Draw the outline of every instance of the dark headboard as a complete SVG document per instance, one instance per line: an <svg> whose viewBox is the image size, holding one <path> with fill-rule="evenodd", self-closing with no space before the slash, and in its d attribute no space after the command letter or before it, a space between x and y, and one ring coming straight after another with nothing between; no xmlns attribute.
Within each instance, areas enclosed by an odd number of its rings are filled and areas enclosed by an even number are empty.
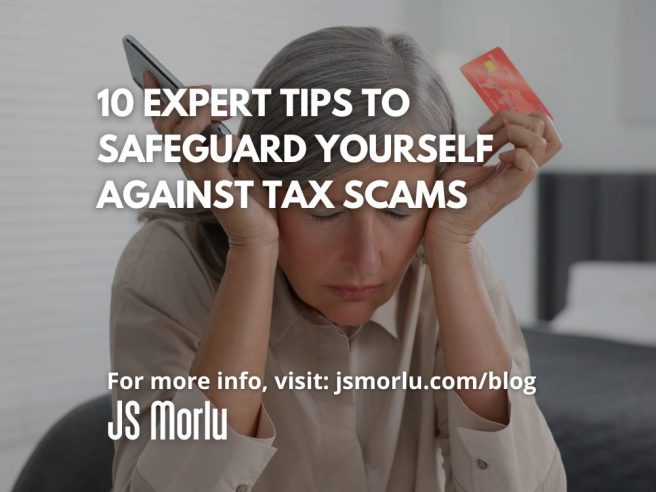
<svg viewBox="0 0 656 492"><path fill-rule="evenodd" d="M543 173L538 178L539 199L538 206L539 223L538 237L538 319L550 320L564 307L569 267L573 262L586 260L627 261L656 261L656 173Z"/></svg>

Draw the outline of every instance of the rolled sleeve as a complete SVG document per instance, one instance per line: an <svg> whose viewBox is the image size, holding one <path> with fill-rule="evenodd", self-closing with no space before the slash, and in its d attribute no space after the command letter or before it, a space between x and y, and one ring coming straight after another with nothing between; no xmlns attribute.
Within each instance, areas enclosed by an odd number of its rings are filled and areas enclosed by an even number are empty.
<svg viewBox="0 0 656 492"><path fill-rule="evenodd" d="M526 395L520 390L511 390L507 391L510 415L509 423L505 425L487 420L477 415L467 407L456 391L449 391L447 397L449 418L448 425L451 438L451 462L454 477L466 490L477 491L528 491L541 490L547 477L558 474L562 469L559 453L546 422L539 409L533 396ZM516 364L513 362L511 376L521 377ZM564 487L554 488L557 482L543 490L555 491L566 490Z"/></svg>
<svg viewBox="0 0 656 492"><path fill-rule="evenodd" d="M192 483L194 490L224 492L237 490L239 486L253 486L277 450L272 444L275 438L275 428L263 404L261 404L257 432L255 437L242 435L228 425L225 440L199 440L195 441L167 440L151 440L143 451L136 465L138 473L153 490L164 492L186 490ZM199 388L178 392L172 401L176 409L202 409L209 400ZM204 420L199 418L198 433L202 436L204 432Z"/></svg>
<svg viewBox="0 0 656 492"><path fill-rule="evenodd" d="M114 442L112 478L114 492L222 491L251 490L277 450L273 445L276 435L275 427L265 407L261 403L256 435L252 437L240 434L228 425L224 440L204 439L204 420L201 416L197 430L201 440L151 440L151 409L154 402L171 401L176 409L205 409L208 402L211 408L216 408L199 387L178 391L172 388L152 388L149 383L152 376L187 377L206 326L216 289L204 270L200 268L201 261L181 230L186 224L158 220L147 224L135 234L126 247L117 266L112 287L110 311L110 350L112 370L122 376L141 377L145 383L139 388L126 389L118 385L112 385L113 421L117 422L117 401L135 401L141 410L136 416L140 431L135 439L128 439L125 434Z"/></svg>
<svg viewBox="0 0 656 492"><path fill-rule="evenodd" d="M492 492L559 492L567 490L565 472L560 453L534 395L524 393L525 384L520 390L507 389L509 420L507 425L487 420L470 410L455 390L437 390L434 397L437 415L437 442L442 454L445 474L445 491ZM488 293L504 339L512 358L510 378L525 377L531 374L529 355L522 333L508 297L505 285L496 278L495 274L484 260L483 264L484 274L488 281ZM438 344L435 361L435 374L443 374L443 354ZM539 379L534 384L539 392Z"/></svg>

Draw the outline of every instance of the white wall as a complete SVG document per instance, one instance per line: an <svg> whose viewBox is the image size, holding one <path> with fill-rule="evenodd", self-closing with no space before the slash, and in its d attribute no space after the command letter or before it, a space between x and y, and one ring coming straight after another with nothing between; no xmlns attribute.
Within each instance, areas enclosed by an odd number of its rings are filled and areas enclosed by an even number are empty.
<svg viewBox="0 0 656 492"><path fill-rule="evenodd" d="M436 54L455 99L462 126L471 133L491 114L459 71L459 65L496 46L502 47L551 112L564 143L564 148L547 166L553 171L618 171L653 170L656 159L648 147L656 136L656 125L629 125L623 113L624 90L627 85L622 69L625 57L633 53L623 38L627 29L626 10L637 1L554 0L548 1L497 0L493 2L462 0L456 2L439 2L439 11L434 25ZM510 296L520 321L530 321L536 317L536 187L533 183L520 199L490 221L480 234L497 269L508 285ZM651 48L656 44L655 17L650 23L652 30L643 36L651 39Z"/></svg>

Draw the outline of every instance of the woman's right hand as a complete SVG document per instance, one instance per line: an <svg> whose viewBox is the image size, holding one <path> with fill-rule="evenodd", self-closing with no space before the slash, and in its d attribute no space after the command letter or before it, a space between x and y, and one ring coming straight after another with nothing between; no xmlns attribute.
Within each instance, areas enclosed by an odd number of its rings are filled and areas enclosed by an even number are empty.
<svg viewBox="0 0 656 492"><path fill-rule="evenodd" d="M230 208L220 209L212 206L212 211L228 236L230 247L257 248L278 248L278 230L276 209L268 209L268 196L249 159L241 160L237 166L237 176L232 176L227 163L216 163L209 156L203 163L192 163L181 158L180 166L187 179L193 180L202 190L204 180L210 180L214 190L214 184L220 180L253 180L254 186L248 189L247 208L240 208L240 189L233 186L223 188L233 195L234 203ZM201 134L206 127L220 119L211 117L210 105L198 109L195 116L182 117L176 110L166 117L152 117L154 126L158 133L180 135L181 141L193 134ZM159 88L159 84L150 72L144 72L143 82L144 88ZM220 153L224 153L227 138L222 138L218 143ZM239 137L232 135L233 150L237 148ZM188 99L182 101L184 106L188 109ZM199 86L209 91L210 86Z"/></svg>

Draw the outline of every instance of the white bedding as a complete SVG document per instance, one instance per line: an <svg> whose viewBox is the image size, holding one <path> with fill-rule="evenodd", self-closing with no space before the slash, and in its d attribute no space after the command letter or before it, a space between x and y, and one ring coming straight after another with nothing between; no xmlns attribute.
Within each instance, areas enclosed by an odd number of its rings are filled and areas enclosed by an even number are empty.
<svg viewBox="0 0 656 492"><path fill-rule="evenodd" d="M554 319L550 325L554 332L595 336L638 344L656 346L656 262L615 262L587 261L572 264L570 268L566 307Z"/></svg>

